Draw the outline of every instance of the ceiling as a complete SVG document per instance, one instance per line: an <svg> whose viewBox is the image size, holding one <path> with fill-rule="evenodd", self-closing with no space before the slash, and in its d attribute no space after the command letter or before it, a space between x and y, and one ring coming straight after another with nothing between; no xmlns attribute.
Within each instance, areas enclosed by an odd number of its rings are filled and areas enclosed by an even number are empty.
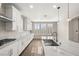
<svg viewBox="0 0 79 59"><path fill-rule="evenodd" d="M66 3L16 3L14 4L23 14L24 15L29 18L33 21L34 20L49 20L58 21L58 12L57 8L53 8L53 5L59 6L60 7L59 14L60 17L59 18L60 20L65 19L67 19L68 15L68 4ZM70 9L69 7L69 14L71 18L73 15L79 14L79 10L78 12L79 8L79 4L77 3L73 3L69 4ZM33 8L29 8L30 5L33 5L35 7ZM45 18L45 16L46 16L46 17Z"/></svg>

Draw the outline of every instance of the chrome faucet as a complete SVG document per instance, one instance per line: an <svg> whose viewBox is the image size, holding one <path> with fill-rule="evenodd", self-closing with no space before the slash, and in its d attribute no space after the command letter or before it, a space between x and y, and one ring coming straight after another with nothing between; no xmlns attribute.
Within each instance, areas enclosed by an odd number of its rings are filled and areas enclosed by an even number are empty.
<svg viewBox="0 0 79 59"><path fill-rule="evenodd" d="M52 36L53 35L54 38L55 36L54 41L55 39L57 43L58 41L57 36L57 32L53 32Z"/></svg>

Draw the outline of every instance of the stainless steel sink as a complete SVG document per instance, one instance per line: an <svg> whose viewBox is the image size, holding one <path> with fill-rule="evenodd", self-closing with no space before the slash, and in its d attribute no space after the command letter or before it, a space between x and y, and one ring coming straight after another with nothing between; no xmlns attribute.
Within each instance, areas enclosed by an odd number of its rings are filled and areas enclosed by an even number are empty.
<svg viewBox="0 0 79 59"><path fill-rule="evenodd" d="M44 40L45 47L46 46L59 46L57 43L52 40L49 40L48 39Z"/></svg>
<svg viewBox="0 0 79 59"><path fill-rule="evenodd" d="M17 39L11 39L13 38L9 39L4 39L0 40L0 46L1 46L5 44L16 40Z"/></svg>

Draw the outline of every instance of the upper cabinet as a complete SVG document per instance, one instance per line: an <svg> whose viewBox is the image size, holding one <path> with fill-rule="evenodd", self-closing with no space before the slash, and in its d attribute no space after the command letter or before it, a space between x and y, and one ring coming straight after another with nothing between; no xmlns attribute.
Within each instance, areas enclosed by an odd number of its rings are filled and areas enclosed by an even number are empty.
<svg viewBox="0 0 79 59"><path fill-rule="evenodd" d="M17 10L13 5L9 4L5 3L7 4L3 4L5 5L5 10L6 8L5 12L5 16L9 18L13 21L16 21L16 15L17 17L16 13L17 15Z"/></svg>
<svg viewBox="0 0 79 59"><path fill-rule="evenodd" d="M27 20L28 18L26 16L22 15L23 23L23 30L26 31L27 29Z"/></svg>
<svg viewBox="0 0 79 59"><path fill-rule="evenodd" d="M11 18L13 22L6 22L6 30L8 30L19 31L19 32L23 31L23 22L20 11L16 8L15 7L15 6L9 4L5 4L6 6L6 14L5 15L9 18Z"/></svg>
<svg viewBox="0 0 79 59"><path fill-rule="evenodd" d="M0 3L0 15L5 15L5 9L4 4Z"/></svg>
<svg viewBox="0 0 79 59"><path fill-rule="evenodd" d="M32 30L32 24L31 20L27 17L23 15L22 14L23 22L23 29L24 31L28 30L28 31Z"/></svg>
<svg viewBox="0 0 79 59"><path fill-rule="evenodd" d="M28 19L27 24L27 30L32 30L32 23L30 19Z"/></svg>
<svg viewBox="0 0 79 59"><path fill-rule="evenodd" d="M7 22L8 21L12 21L11 18L7 17L6 14L6 5L4 3L0 3L0 20Z"/></svg>
<svg viewBox="0 0 79 59"><path fill-rule="evenodd" d="M17 31L22 32L23 30L23 20L21 16L21 12L13 5L8 3L3 3L1 4L0 5L0 19L1 21L5 21L6 25L6 32L7 30L10 31Z"/></svg>

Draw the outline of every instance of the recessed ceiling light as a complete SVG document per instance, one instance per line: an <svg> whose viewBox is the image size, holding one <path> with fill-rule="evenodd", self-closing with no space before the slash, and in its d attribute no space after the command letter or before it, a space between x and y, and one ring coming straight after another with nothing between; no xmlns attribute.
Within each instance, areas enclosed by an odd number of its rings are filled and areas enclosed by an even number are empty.
<svg viewBox="0 0 79 59"><path fill-rule="evenodd" d="M30 8L34 8L34 6L32 5L29 6Z"/></svg>
<svg viewBox="0 0 79 59"><path fill-rule="evenodd" d="M53 8L57 8L57 6L55 5L53 5Z"/></svg>

